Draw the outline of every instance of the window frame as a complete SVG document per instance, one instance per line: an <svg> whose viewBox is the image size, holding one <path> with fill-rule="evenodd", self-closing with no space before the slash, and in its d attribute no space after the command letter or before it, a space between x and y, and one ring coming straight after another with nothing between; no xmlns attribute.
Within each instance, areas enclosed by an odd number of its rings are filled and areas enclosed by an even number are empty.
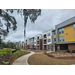
<svg viewBox="0 0 75 75"><path fill-rule="evenodd" d="M59 29L59 34L61 34L62 30L63 29ZM60 32L60 30L61 30L61 31Z"/></svg>
<svg viewBox="0 0 75 75"><path fill-rule="evenodd" d="M64 36L62 36L62 42L64 42L65 41L65 37ZM64 39L63 38L64 37ZM64 40L64 41L63 40Z"/></svg>
<svg viewBox="0 0 75 75"><path fill-rule="evenodd" d="M61 36L61 37L59 37L59 40L60 42L65 42L65 36ZM61 41L60 41L60 38L61 38ZM64 39L63 39L64 38ZM64 41L63 41L64 40Z"/></svg>
<svg viewBox="0 0 75 75"><path fill-rule="evenodd" d="M64 28L60 28L62 29L59 29L59 34L63 34L64 32Z"/></svg>
<svg viewBox="0 0 75 75"><path fill-rule="evenodd" d="M54 35L56 35L56 32L54 30Z"/></svg>
<svg viewBox="0 0 75 75"><path fill-rule="evenodd" d="M59 41L62 42L62 38L61 37L59 37ZM60 39L61 38L61 39ZM61 41L60 41L61 40Z"/></svg>
<svg viewBox="0 0 75 75"><path fill-rule="evenodd" d="M54 38L54 43L56 40L56 38Z"/></svg>
<svg viewBox="0 0 75 75"><path fill-rule="evenodd" d="M50 32L49 33L48 31L47 36L50 36Z"/></svg>
<svg viewBox="0 0 75 75"><path fill-rule="evenodd" d="M51 42L51 39L48 39L47 42L50 42ZM49 40L50 40L50 41L49 41Z"/></svg>
<svg viewBox="0 0 75 75"><path fill-rule="evenodd" d="M62 35L64 33L64 28L61 29L62 31ZM62 30L62 29L63 29L63 30Z"/></svg>
<svg viewBox="0 0 75 75"><path fill-rule="evenodd" d="M73 26L74 28L74 32L75 30L75 24Z"/></svg>

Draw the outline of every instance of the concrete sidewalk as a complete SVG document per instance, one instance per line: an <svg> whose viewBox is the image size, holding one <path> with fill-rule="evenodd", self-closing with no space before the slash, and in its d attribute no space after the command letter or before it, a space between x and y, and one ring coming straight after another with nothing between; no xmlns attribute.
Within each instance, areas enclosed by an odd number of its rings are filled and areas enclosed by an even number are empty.
<svg viewBox="0 0 75 75"><path fill-rule="evenodd" d="M12 65L30 65L28 63L28 59L31 55L35 54L35 52L31 52L31 53L24 55L15 60Z"/></svg>

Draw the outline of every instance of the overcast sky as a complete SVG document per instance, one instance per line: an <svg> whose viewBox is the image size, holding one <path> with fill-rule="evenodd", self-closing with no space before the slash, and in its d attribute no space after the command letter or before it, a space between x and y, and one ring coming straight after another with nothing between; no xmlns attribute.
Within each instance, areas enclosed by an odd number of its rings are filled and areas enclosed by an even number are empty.
<svg viewBox="0 0 75 75"><path fill-rule="evenodd" d="M41 16L39 16L35 22L36 23L30 23L32 22L28 19L26 30L26 37L32 37L43 32L52 28L55 29L55 25L56 25L74 16L75 16L75 9L42 9ZM9 40L13 42L22 41L24 41L24 22L22 17L15 12L12 14L16 19L17 23L17 31L13 32L15 31L10 30L10 32L8 36L6 37L5 41L8 41Z"/></svg>

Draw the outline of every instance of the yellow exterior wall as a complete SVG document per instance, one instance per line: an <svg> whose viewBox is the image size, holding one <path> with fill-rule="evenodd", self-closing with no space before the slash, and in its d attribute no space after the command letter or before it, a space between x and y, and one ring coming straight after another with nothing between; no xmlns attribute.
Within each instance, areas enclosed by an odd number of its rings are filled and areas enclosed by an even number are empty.
<svg viewBox="0 0 75 75"><path fill-rule="evenodd" d="M65 42L70 42L75 41L75 36L74 35L75 33L73 25L68 25L70 26L64 27L64 33L63 34L59 34L59 38L60 36L64 36L65 38ZM67 32L67 36L66 34Z"/></svg>
<svg viewBox="0 0 75 75"><path fill-rule="evenodd" d="M56 35L54 35L54 38L56 38Z"/></svg>

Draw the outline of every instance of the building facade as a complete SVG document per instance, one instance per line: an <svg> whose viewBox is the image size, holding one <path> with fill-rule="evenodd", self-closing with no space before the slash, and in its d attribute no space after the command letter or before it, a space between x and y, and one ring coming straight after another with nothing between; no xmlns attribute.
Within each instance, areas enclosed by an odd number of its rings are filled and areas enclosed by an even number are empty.
<svg viewBox="0 0 75 75"><path fill-rule="evenodd" d="M56 44L57 46L57 51L66 51L67 49L71 51L70 52L73 50L75 50L75 17L73 17L55 26L55 30L53 32L53 44ZM55 31L56 34L54 34ZM55 40L55 38L56 38L56 39Z"/></svg>
<svg viewBox="0 0 75 75"><path fill-rule="evenodd" d="M54 51L53 48L53 43L52 45L53 40L52 42L53 37L52 39L52 33L53 29L50 29L50 30L43 32L42 37L42 48L43 50L47 50Z"/></svg>
<svg viewBox="0 0 75 75"><path fill-rule="evenodd" d="M38 50L42 50L42 34L39 34L35 36L36 40L36 49Z"/></svg>

